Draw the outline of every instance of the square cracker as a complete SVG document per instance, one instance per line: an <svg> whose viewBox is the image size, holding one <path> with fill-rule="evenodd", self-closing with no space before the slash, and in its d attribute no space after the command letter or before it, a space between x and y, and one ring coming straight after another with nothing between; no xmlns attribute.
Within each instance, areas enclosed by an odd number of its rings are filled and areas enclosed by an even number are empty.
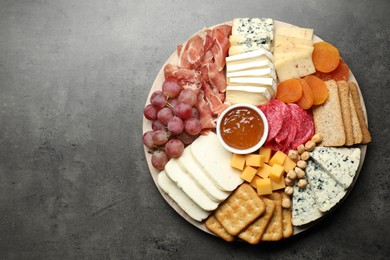
<svg viewBox="0 0 390 260"><path fill-rule="evenodd" d="M289 208L283 208L282 211L282 220L283 234L283 238L287 238L291 236L292 236L293 232L292 219L292 214L291 207ZM282 201L284 199L289 199L291 200L290 196L283 192L281 192L282 197Z"/></svg>
<svg viewBox="0 0 390 260"><path fill-rule="evenodd" d="M212 215L208 217L209 218L205 221L205 225L207 229L208 229L215 234L223 239L228 242L230 242L234 241L234 236L230 235L217 219L213 216L215 215Z"/></svg>
<svg viewBox="0 0 390 260"><path fill-rule="evenodd" d="M214 214L216 218L228 232L232 235L237 235L246 227L261 215L265 210L265 204L257 194L257 193L248 183L244 183L235 190L216 210Z"/></svg>
<svg viewBox="0 0 390 260"><path fill-rule="evenodd" d="M259 243L264 232L273 214L275 207L275 203L271 200L266 198L262 198L263 202L265 203L266 207L265 213L256 220L251 224L242 232L238 235L238 237L247 242L251 244L255 244Z"/></svg>
<svg viewBox="0 0 390 260"><path fill-rule="evenodd" d="M350 146L354 144L353 128L351 114L350 100L349 102L350 95L349 86L347 82L345 81L338 81L337 83L341 109L344 126L345 135L346 139L345 140L345 144L346 146Z"/></svg>
<svg viewBox="0 0 390 260"><path fill-rule="evenodd" d="M275 192L267 196L275 203L275 209L268 225L262 237L262 241L277 241L283 238L282 214L282 199L281 194Z"/></svg>

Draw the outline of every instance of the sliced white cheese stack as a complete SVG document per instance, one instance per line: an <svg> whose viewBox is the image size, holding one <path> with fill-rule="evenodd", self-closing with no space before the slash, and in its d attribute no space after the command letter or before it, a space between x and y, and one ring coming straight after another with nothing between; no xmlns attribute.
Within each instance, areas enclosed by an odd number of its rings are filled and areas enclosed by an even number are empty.
<svg viewBox="0 0 390 260"><path fill-rule="evenodd" d="M334 147L316 147L310 154L311 158L312 158L330 175L346 189L350 186L353 181L355 175L359 165L360 161L361 152L359 148L350 148L342 147L338 148Z"/></svg>
<svg viewBox="0 0 390 260"><path fill-rule="evenodd" d="M230 56L250 51L261 49L263 48L270 51L272 46L273 32L273 19L269 18L233 18L232 35L228 38L231 46L229 49L229 56Z"/></svg>
<svg viewBox="0 0 390 260"><path fill-rule="evenodd" d="M310 160L307 165L306 172L307 177L315 196L316 201L320 211L325 212L329 210L335 206L346 194L346 190L323 169L315 162Z"/></svg>
<svg viewBox="0 0 390 260"><path fill-rule="evenodd" d="M227 57L226 60L226 75L227 79L226 102L232 105L234 104L243 103L255 105L258 105L266 103L274 96L276 87L276 75L273 64L273 56L268 50L263 49L253 51L239 54Z"/></svg>
<svg viewBox="0 0 390 260"><path fill-rule="evenodd" d="M277 27L275 31L274 52L275 68L280 82L293 78L298 78L306 76L315 72L315 68L312 61L313 43L312 39L313 35L313 29L294 27Z"/></svg>
<svg viewBox="0 0 390 260"><path fill-rule="evenodd" d="M158 183L159 187L173 199L178 205L182 209L192 218L197 221L201 221L209 216L210 212L206 211L201 208L182 191L167 175L165 171L161 171L158 176Z"/></svg>

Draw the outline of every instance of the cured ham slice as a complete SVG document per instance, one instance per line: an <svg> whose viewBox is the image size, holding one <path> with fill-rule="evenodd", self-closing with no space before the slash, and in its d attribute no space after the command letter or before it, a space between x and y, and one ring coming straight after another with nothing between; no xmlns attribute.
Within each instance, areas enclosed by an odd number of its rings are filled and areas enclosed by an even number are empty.
<svg viewBox="0 0 390 260"><path fill-rule="evenodd" d="M219 93L214 93L210 86L210 85L205 82L203 82L203 88L206 100L213 115L219 115L229 106L225 104L224 104L222 99L220 98Z"/></svg>
<svg viewBox="0 0 390 260"><path fill-rule="evenodd" d="M200 79L199 72L198 72L194 70L182 68L171 64L167 64L164 68L164 74L165 78L171 78L171 77L175 78L181 82L182 84L190 82L191 83L200 83Z"/></svg>
<svg viewBox="0 0 390 260"><path fill-rule="evenodd" d="M212 87L217 89L220 92L224 93L226 90L227 85L224 71L218 71L218 66L214 63L208 63L202 67L202 78L207 81L209 81Z"/></svg>
<svg viewBox="0 0 390 260"><path fill-rule="evenodd" d="M202 127L202 129L206 129L215 128L216 126L215 122L213 120L211 111L208 105L204 99L204 94L202 91L198 94L196 107L199 113L199 119L201 123Z"/></svg>
<svg viewBox="0 0 390 260"><path fill-rule="evenodd" d="M217 27L218 28L214 28L213 33L215 39L215 43L212 47L212 52L214 56L214 60L217 67L218 71L221 71L224 67L226 62L225 59L228 53L230 43L228 39L222 30L222 27L221 29Z"/></svg>

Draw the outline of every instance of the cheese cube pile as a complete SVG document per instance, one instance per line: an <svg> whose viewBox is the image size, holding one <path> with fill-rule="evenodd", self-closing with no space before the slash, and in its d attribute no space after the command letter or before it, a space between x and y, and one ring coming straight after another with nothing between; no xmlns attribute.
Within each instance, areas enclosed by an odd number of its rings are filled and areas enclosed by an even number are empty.
<svg viewBox="0 0 390 260"><path fill-rule="evenodd" d="M232 34L229 38L230 45L229 52L229 56L263 48L270 51L272 46L271 42L273 38L273 19L269 18L233 18Z"/></svg>
<svg viewBox="0 0 390 260"><path fill-rule="evenodd" d="M292 169L296 166L296 163L289 158L285 153L278 151L271 157L271 149L262 147L260 150L259 154L253 154L243 155L233 154L231 162L231 166L242 171L240 177L247 182L257 190L258 195L263 195L272 194L273 191L285 188L286 186L284 178L285 173Z"/></svg>
<svg viewBox="0 0 390 260"><path fill-rule="evenodd" d="M279 27L275 29L274 52L275 68L280 82L293 78L298 78L306 76L315 72L315 68L312 61L313 43L312 36L313 38L313 29L294 27Z"/></svg>

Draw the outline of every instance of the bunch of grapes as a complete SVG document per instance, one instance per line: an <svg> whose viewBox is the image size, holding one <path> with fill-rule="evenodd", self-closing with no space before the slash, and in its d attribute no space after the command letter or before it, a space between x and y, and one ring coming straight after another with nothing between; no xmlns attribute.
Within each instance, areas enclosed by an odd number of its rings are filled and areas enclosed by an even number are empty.
<svg viewBox="0 0 390 260"><path fill-rule="evenodd" d="M199 120L199 113L195 106L197 101L197 96L195 92L190 89L185 89L181 87L176 79L172 78L167 78L162 85L162 90L155 91L151 96L150 100L150 104L145 107L144 112L145 118L152 121L152 131L145 132L142 139L145 146L152 150L152 164L156 169L160 170L164 169L165 165L170 158L177 158L182 154L185 146L193 142L202 130L201 124Z"/></svg>

